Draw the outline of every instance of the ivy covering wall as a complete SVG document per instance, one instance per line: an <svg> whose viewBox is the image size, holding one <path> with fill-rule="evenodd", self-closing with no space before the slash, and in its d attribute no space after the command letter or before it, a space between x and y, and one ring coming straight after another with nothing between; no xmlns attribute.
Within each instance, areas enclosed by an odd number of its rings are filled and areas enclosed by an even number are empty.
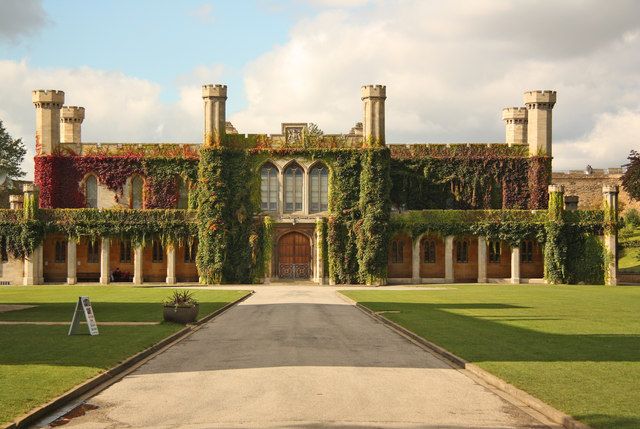
<svg viewBox="0 0 640 429"><path fill-rule="evenodd" d="M191 154L178 157L143 156L137 153L127 153L116 155L99 153L94 155L75 156L52 155L35 157L35 183L40 189L40 208L80 208L85 206L85 198L81 184L86 175L94 173L101 185L114 192L117 202L123 198L123 191L128 179L136 175L144 177L144 208L175 208L178 200L177 177L194 184L197 178L198 159Z"/></svg>
<svg viewBox="0 0 640 429"><path fill-rule="evenodd" d="M395 207L407 210L434 209L495 209L499 208L512 209L544 209L547 205L547 188L551 179L551 157L529 157L525 146L485 145L414 145L406 146L394 144L391 148L391 179L392 185L391 200Z"/></svg>
<svg viewBox="0 0 640 429"><path fill-rule="evenodd" d="M480 235L518 245L522 239L534 239L545 245L545 278L556 283L601 283L605 258L600 240L594 237L609 227L602 211L563 212L561 199L553 195L549 201L546 189L550 180L550 157L528 157L525 147L473 145L469 146L422 145L378 147L344 147L339 141L326 145L302 145L294 147L269 147L265 145L204 147L197 153L185 150L179 153L97 152L82 156L55 155L36 157L36 183L40 189L40 207L57 209L37 210L37 202L25 202L25 211L0 211L0 232L14 256L28 254L41 243L45 233L62 233L74 238L96 239L102 236L127 237L141 244L153 237L169 243L199 240L197 263L202 281L206 283L252 283L267 275L273 253L274 221L260 211L260 167L269 159L292 159L322 162L329 169L329 206L325 217L317 222L321 244L319 250L326 264L325 273L336 283L382 283L387 275L387 250L389 238L402 230L415 239L424 233L446 235ZM145 207L158 209L140 211L120 209L104 210L75 208L85 206L82 190L78 185L88 173L96 174L100 183L121 197L128 178L137 175L145 177ZM177 201L176 177L180 177L196 185L190 193L190 210L172 210ZM391 215L391 205L404 210Z"/></svg>

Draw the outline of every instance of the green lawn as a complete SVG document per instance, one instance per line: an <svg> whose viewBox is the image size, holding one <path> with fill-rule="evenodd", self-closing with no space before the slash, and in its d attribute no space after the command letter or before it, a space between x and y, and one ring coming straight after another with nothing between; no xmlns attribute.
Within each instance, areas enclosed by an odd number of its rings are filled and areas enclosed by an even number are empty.
<svg viewBox="0 0 640 429"><path fill-rule="evenodd" d="M160 321L162 317L162 302L172 291L168 289L140 288L120 286L36 286L18 287L0 287L0 304L34 304L38 307L0 314L0 320L25 321L70 321L78 295L86 295L90 297L100 331L100 336L91 337L87 335L67 336L68 326L16 325L0 325L0 377L2 387L0 391L0 422L7 422L124 360L128 357L154 344L171 334L180 330L183 326L167 323L148 326L100 326L100 322L111 321ZM200 290L194 290L194 296L200 301L200 317L207 315L226 304L245 295L247 291L223 290Z"/></svg>
<svg viewBox="0 0 640 429"><path fill-rule="evenodd" d="M640 248L636 247L629 248L623 248L621 249L618 261L618 268L620 272L627 273L640 273ZM640 229L635 229L624 228L619 235L619 241L621 245L629 241L636 241L640 240Z"/></svg>
<svg viewBox="0 0 640 429"><path fill-rule="evenodd" d="M526 391L561 410L597 428L640 428L640 287L497 285L488 286L456 285L445 290L385 291L346 291L342 293L376 311L394 310L400 313L384 313L386 317Z"/></svg>

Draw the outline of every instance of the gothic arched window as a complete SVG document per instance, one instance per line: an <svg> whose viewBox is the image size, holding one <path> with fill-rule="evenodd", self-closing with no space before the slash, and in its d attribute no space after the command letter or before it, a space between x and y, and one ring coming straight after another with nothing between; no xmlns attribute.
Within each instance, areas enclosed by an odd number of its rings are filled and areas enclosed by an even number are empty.
<svg viewBox="0 0 640 429"><path fill-rule="evenodd" d="M85 181L85 188L86 208L97 208L98 202L98 184L96 176L90 174Z"/></svg>
<svg viewBox="0 0 640 429"><path fill-rule="evenodd" d="M261 170L261 210L266 211L273 212L277 211L278 203L278 170L272 163L266 163Z"/></svg>
<svg viewBox="0 0 640 429"><path fill-rule="evenodd" d="M302 211L303 201L303 169L297 164L292 164L284 171L284 212L293 212Z"/></svg>
<svg viewBox="0 0 640 429"><path fill-rule="evenodd" d="M130 208L135 209L143 209L143 179L139 176L134 176L131 180L131 193Z"/></svg>
<svg viewBox="0 0 640 429"><path fill-rule="evenodd" d="M328 207L328 171L326 167L322 165L318 165L313 168L310 173L310 212L314 213L326 211Z"/></svg>

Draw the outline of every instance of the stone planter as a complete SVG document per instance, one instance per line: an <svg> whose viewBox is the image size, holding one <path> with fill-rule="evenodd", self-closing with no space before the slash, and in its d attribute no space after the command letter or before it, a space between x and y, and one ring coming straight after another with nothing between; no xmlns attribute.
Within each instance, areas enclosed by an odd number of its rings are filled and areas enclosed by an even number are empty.
<svg viewBox="0 0 640 429"><path fill-rule="evenodd" d="M199 309L198 304L190 306L180 306L166 305L164 306L163 317L165 321L167 321L182 324L186 324L196 322Z"/></svg>

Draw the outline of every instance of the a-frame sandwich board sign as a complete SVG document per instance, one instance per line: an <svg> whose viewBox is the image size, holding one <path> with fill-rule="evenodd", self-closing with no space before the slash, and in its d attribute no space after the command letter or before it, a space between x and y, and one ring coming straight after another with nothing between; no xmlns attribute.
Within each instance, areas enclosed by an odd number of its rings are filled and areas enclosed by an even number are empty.
<svg viewBox="0 0 640 429"><path fill-rule="evenodd" d="M85 296L80 296L76 304L75 310L68 335L74 335L79 334L81 318L84 317L90 334L92 336L98 335L99 333L94 314L89 297Z"/></svg>

